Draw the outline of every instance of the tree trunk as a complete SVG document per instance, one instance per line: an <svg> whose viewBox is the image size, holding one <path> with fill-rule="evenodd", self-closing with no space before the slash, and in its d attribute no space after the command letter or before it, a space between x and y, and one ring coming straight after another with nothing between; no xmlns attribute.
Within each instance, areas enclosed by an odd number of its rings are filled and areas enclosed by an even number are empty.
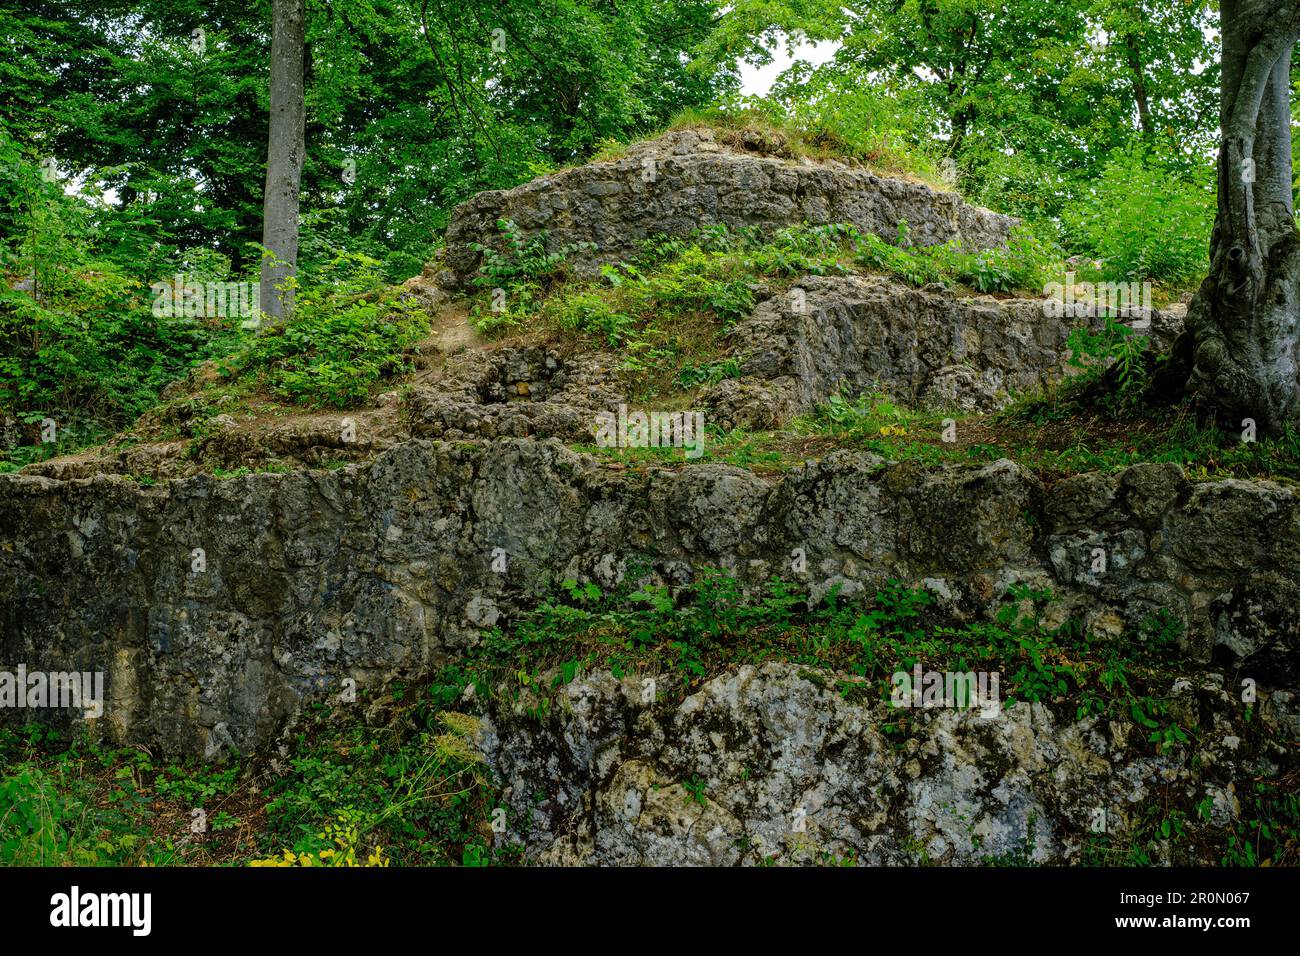
<svg viewBox="0 0 1300 956"><path fill-rule="evenodd" d="M1260 433L1277 434L1287 423L1300 424L1300 250L1293 215L1290 119L1290 68L1292 52L1300 36L1300 0L1222 0L1223 72L1221 106L1222 141L1218 164L1218 208L1211 244L1211 270L1189 307L1186 334L1191 366L1187 389L1211 406L1221 421L1240 428L1244 418L1253 419Z"/></svg>
<svg viewBox="0 0 1300 956"><path fill-rule="evenodd" d="M1147 136L1151 136L1154 131L1144 71L1136 38L1130 36L1125 38L1125 48L1127 61L1132 75L1132 88L1139 119L1140 131Z"/></svg>
<svg viewBox="0 0 1300 956"><path fill-rule="evenodd" d="M299 192L305 152L304 51L305 45L304 0L273 0L273 26L270 79L270 115L262 245L274 255L263 257L260 284L260 303L262 311L274 321L281 321L293 308L293 290L290 281L296 273L299 233Z"/></svg>

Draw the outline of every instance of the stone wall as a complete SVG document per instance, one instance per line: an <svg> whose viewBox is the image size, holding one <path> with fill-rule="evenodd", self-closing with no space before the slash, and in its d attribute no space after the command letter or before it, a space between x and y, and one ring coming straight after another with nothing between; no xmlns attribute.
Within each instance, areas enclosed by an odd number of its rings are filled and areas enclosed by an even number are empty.
<svg viewBox="0 0 1300 956"><path fill-rule="evenodd" d="M742 358L741 378L720 382L707 398L714 420L729 427L777 428L835 395L880 394L904 406L991 411L1007 406L1018 395L1050 387L1081 369L1071 363L1070 335L1077 328L1099 332L1107 322L1102 316L1054 316L1046 313L1041 299L970 295L935 284L920 289L888 277L873 276L803 277L788 293L766 299L731 335L732 349ZM1134 317L1150 323L1142 329L1159 348L1171 342L1182 324L1181 311L1174 309Z"/></svg>
<svg viewBox="0 0 1300 956"><path fill-rule="evenodd" d="M780 662L718 675L679 703L664 693L646 694L647 675L590 674L561 687L554 705L539 718L530 696L512 710L501 706L481 723L480 746L502 786L510 829L498 839L525 847L528 858L551 865L742 865L856 862L874 865L1080 862L1087 845L1137 836L1145 812L1173 801L1207 802L1209 815L1186 819L1189 838L1157 852L1157 864L1218 864L1194 855L1199 838L1238 820L1240 780L1274 777L1287 754L1276 742L1300 736L1300 716L1293 694L1266 695L1250 721L1237 689L1213 674L1167 687L1170 712L1197 734L1184 755L1154 755L1142 728L1127 719L1078 718L1068 709L1021 703L992 715L949 709L898 711L882 700L847 702L832 675ZM892 730L906 715L906 732Z"/></svg>
<svg viewBox="0 0 1300 956"><path fill-rule="evenodd" d="M634 145L620 158L561 171L511 189L483 192L456 208L448 226L439 279L447 287L464 286L476 271L481 257L470 244L499 245L498 219L513 220L527 239L545 230L549 250L583 242L594 243L598 249L571 258L579 273L593 273L599 264L634 257L641 241L655 235L684 236L698 228L722 223L734 229L753 225L770 231L794 224L852 223L862 230L893 240L901 220L907 220L912 240L919 245L939 244L956 239L974 249L1004 245L1015 220L968 204L954 193L938 192L921 183L885 177L839 162L820 163L747 152L742 141L721 143L711 129L687 129Z"/></svg>
<svg viewBox="0 0 1300 956"><path fill-rule="evenodd" d="M929 586L954 620L993 614L1013 582L1055 589L1056 613L1078 615L1100 633L1114 633L1163 606L1186 623L1188 648L1196 659L1244 669L1264 687L1295 688L1300 627L1300 502L1293 490L1265 482L1192 482L1173 465L1140 465L1114 475L1085 475L1046 486L1009 460L982 468L887 466L871 456L840 451L771 479L718 463L642 472L606 467L553 441L500 439L493 443L406 441L366 465L218 480L203 475L145 487L116 476L66 481L0 475L0 669L105 670L110 703L99 727L113 739L202 754L265 745L304 702L354 679L362 687L423 675L471 646L484 627L532 605L538 587L561 576L612 583L643 555L666 584L683 584L698 565L730 567L750 587L776 573L797 578L818 598L836 583L849 593L897 579ZM794 547L806 550L807 572L792 574L788 556ZM1090 570L1097 547L1109 556L1105 575ZM507 555L507 571L492 570L495 548ZM23 722L28 712L0 711L0 720Z"/></svg>

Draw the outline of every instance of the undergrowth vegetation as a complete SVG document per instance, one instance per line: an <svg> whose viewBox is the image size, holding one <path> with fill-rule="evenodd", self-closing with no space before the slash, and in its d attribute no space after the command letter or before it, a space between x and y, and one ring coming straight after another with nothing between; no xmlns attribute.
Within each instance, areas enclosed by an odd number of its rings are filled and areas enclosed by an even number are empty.
<svg viewBox="0 0 1300 956"><path fill-rule="evenodd" d="M632 673L677 673L679 694L718 670L737 664L781 660L848 675L837 687L847 698L889 701L891 675L919 664L930 670L999 671L1003 676L1002 693L1007 707L1022 702L1075 701L1077 718L1099 714L1122 716L1157 730L1165 706L1154 692L1179 669L1178 622L1164 613L1143 622L1119 639L1086 634L1078 621L1049 624L1050 593L1017 586L1008 592L994 620L954 626L931 592L890 582L867 601L843 598L837 587L820 602L810 602L805 587L774 577L759 594L746 594L729 572L705 569L687 587L623 584L608 593L594 584L567 581L508 629L493 629L468 662L450 667L441 682L444 705L471 682L479 695L542 691L535 704L546 707L546 691L594 668L609 668L617 678ZM1169 729L1170 740L1186 740L1187 728Z"/></svg>
<svg viewBox="0 0 1300 956"><path fill-rule="evenodd" d="M641 255L633 261L603 266L599 281L565 281L565 260L580 248L572 245L547 253L544 232L525 241L513 220L499 220L503 249L475 245L484 258L473 285L494 292L477 300L473 311L481 331L492 332L535 324L586 333L617 347L653 333L652 319L686 315L709 316L725 331L754 307L753 282L866 271L884 272L918 286L934 283L964 285L982 292L1026 291L1037 296L1049 280L1064 274L1060 249L1019 226L1005 249L969 250L956 241L928 247L914 246L905 220L891 242L847 224L789 226L767 236L755 226L733 229L721 224L697 230L687 238L657 236L643 242Z"/></svg>
<svg viewBox="0 0 1300 956"><path fill-rule="evenodd" d="M308 272L296 290L295 307L285 322L255 330L235 316L216 318L153 315L149 299L141 297L135 283L106 265L89 260L39 276L41 292L38 299L0 283L0 341L10 346L0 362L0 473L103 441L142 414L160 407L161 388L209 360L217 373L216 384L228 395L246 396L261 390L288 404L308 408L350 408L364 402L379 383L410 371L409 349L429 331L429 315L398 287L386 284L380 262L360 253L340 253ZM215 273L187 273L188 278L225 275L216 267ZM183 401L202 403L201 388Z"/></svg>
<svg viewBox="0 0 1300 956"><path fill-rule="evenodd" d="M507 865L522 862L522 849L499 838L503 818L515 830L525 822L506 815L490 774L470 743L477 719L459 711L471 686L479 707L493 698L542 720L550 711L556 689L595 669L610 669L617 677L656 676L656 704L670 707L707 677L740 664L779 660L802 665L804 678L877 710L890 743L902 749L923 712L891 706L891 675L919 664L928 671L998 671L1003 709L1044 703L1069 720L1094 717L1132 725L1139 748L1175 761L1191 760L1201 729L1169 705L1168 686L1189 670L1178 649L1180 625L1163 611L1140 621L1119 637L1089 634L1075 621L1052 613L1053 595L1021 586L1010 588L993 617L956 625L931 592L888 581L871 597L844 598L836 589L814 604L803 585L777 579L749 593L725 570L701 569L690 585L671 588L648 583L631 569L626 582L610 590L566 580L505 626L492 629L477 648L426 683L394 687L362 706L321 702L311 705L291 736L287 755L252 755L223 764L155 760L146 750L62 740L40 727L0 734L0 865L227 864L264 866ZM1241 817L1218 835L1219 843L1197 849L1228 865L1293 864L1300 835L1300 803L1282 782L1259 781L1244 799ZM1182 796L1147 815L1125 841L1093 834L1083 863L1147 865L1159 861L1155 842L1180 839L1191 814L1207 815L1207 804L1185 804Z"/></svg>
<svg viewBox="0 0 1300 956"><path fill-rule="evenodd" d="M377 382L409 370L406 352L428 330L429 316L397 288L385 285L378 261L361 254L339 255L322 267L314 282L297 291L293 313L286 322L268 327L249 339L243 350L217 366L225 376L253 375L279 396L304 406L348 408L364 400Z"/></svg>
<svg viewBox="0 0 1300 956"><path fill-rule="evenodd" d="M1097 179L1085 186L1062 212L1064 234L1069 246L1094 260L1083 276L1119 282L1153 280L1175 289L1190 288L1208 274L1209 264L1207 237L1213 223L1215 206L1211 172L1207 167L1192 182L1169 172L1139 147L1116 152Z"/></svg>
<svg viewBox="0 0 1300 956"><path fill-rule="evenodd" d="M891 243L846 224L789 227L768 235L755 228L731 229L722 224L698 230L687 238L657 236L645 241L635 261L603 265L598 278L582 280L570 276L565 262L577 246L548 252L544 233L524 240L516 223L501 219L502 248L477 247L484 257L474 284L481 291L470 310L479 331L486 334L523 333L574 336L593 346L618 351L623 372L631 374L647 398L739 376L738 357L727 354L729 332L755 308L761 296L787 292L802 277L871 272L889 274L918 287L933 283L1004 293L1020 290L1038 294L1049 280L1064 273L1059 249L1020 227L1006 249L969 251L955 242L928 248L913 245L905 221Z"/></svg>
<svg viewBox="0 0 1300 956"><path fill-rule="evenodd" d="M38 725L20 733L0 731L0 865L80 866L248 864L262 866L482 865L514 861L517 851L488 840L495 793L484 767L466 743L475 719L455 712L435 712L413 692L388 702L383 722L366 722L347 706L312 705L287 759L247 758L224 764L156 760L144 749L107 747L87 740L61 741Z"/></svg>
<svg viewBox="0 0 1300 956"><path fill-rule="evenodd" d="M1298 782L1293 773L1288 779L1255 779L1242 788L1241 815L1229 822L1217 840L1209 844L1202 831L1193 838L1192 825L1210 820L1213 800L1208 796L1188 806L1170 788L1156 800L1141 808L1131 831L1121 836L1105 833L1092 833L1085 846L1082 863L1087 866L1149 867L1162 865L1172 847L1196 844L1207 860L1222 867L1296 866L1300 861L1300 793L1296 788Z"/></svg>
<svg viewBox="0 0 1300 956"><path fill-rule="evenodd" d="M1300 436L1289 430L1282 437L1246 442L1216 424L1200 421L1194 410L1184 406L1113 416L1104 409L1087 410L1071 406L1068 401L1029 400L994 417L950 417L942 413L909 411L876 395L852 400L835 398L795 424L795 430L828 437L874 453L890 461L986 463L1006 457L1047 476L1118 469L1145 462L1169 462L1181 466L1191 479L1268 478L1300 481Z"/></svg>
<svg viewBox="0 0 1300 956"><path fill-rule="evenodd" d="M1100 403L1084 405L1071 398L1083 385L1066 388L1067 395L1027 399L995 415L909 409L882 395L834 396L781 431L724 430L709 426L697 462L722 462L758 472L780 472L843 447L873 453L887 462L914 462L924 466L948 464L978 466L1009 458L1048 480L1093 471L1114 471L1142 463L1167 462L1180 466L1192 480L1245 478L1300 482L1300 435L1289 429L1281 437L1242 441L1240 435L1199 417L1195 409L1183 404L1165 408L1110 410ZM574 449L635 467L677 467L683 464L679 448L603 448L593 444L577 444Z"/></svg>

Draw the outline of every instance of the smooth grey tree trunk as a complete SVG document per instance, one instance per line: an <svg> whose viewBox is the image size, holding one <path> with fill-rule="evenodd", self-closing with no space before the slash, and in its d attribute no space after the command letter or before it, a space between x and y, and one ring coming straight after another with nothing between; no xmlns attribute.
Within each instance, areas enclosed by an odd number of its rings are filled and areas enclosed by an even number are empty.
<svg viewBox="0 0 1300 956"><path fill-rule="evenodd" d="M1249 417L1261 433L1276 434L1287 424L1300 424L1300 249L1293 212L1290 118L1290 69L1293 50L1300 37L1300 0L1222 0L1223 70L1221 104L1222 141L1218 165L1218 209L1211 244L1211 270L1189 307L1186 329L1191 368L1186 388L1214 408L1219 418L1237 428Z"/></svg>
<svg viewBox="0 0 1300 956"><path fill-rule="evenodd" d="M299 236L299 193L305 153L305 111L304 88L305 34L304 0L273 0L273 27L270 72L270 114L267 167L264 196L263 246L275 256L263 258L260 281L260 308L274 322L281 321L293 308L293 288L285 285L296 273Z"/></svg>

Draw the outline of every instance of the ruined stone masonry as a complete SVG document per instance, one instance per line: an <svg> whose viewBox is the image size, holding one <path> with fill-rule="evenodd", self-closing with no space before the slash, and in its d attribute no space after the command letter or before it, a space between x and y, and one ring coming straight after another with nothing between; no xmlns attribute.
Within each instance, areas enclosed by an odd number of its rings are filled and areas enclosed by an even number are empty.
<svg viewBox="0 0 1300 956"><path fill-rule="evenodd" d="M1195 481L1168 463L1045 482L1010 460L975 468L886 463L872 455L839 450L772 476L711 462L640 471L610 467L567 446L589 440L592 417L623 402L609 356L536 346L462 351L402 398L400 419L345 448L331 424L266 438L302 468L216 480L157 447L135 446L41 464L0 478L0 670L38 661L50 670L105 671L107 701L93 728L108 739L215 758L274 747L306 703L352 682L361 690L424 679L474 646L486 628L529 608L539 587L565 577L611 587L643 561L660 584L685 585L700 567L729 568L751 592L776 573L801 581L814 602L831 591L871 594L892 578L928 589L953 622L992 618L1015 583L1054 591L1050 614L1081 619L1099 636L1116 636L1161 608L1176 616L1196 672L1167 690L1172 709L1198 732L1195 762L1152 755L1133 723L1086 718L1045 704L1021 705L992 720L953 709L922 713L905 742L890 737L887 702L845 700L828 676L778 661L713 675L680 697L642 695L640 680L590 672L561 687L544 717L526 701L464 701L481 718L477 744L521 825L508 834L536 862L551 864L737 864L849 857L868 863L968 863L1020 852L1037 862L1076 862L1092 811L1103 807L1121 833L1162 787L1209 800L1208 827L1235 819L1240 782L1276 773L1289 754L1250 735L1237 682L1246 673L1259 685L1258 719L1276 742L1300 738L1300 498L1293 487L1258 481ZM878 391L908 405L991 410L1068 374L1070 319L1045 317L1038 300L983 297L858 275L802 278L806 309L761 289L754 313L734 330L743 373L706 393L707 417L728 427L777 428L839 392ZM1012 222L953 196L842 164L803 162L746 148L745 140L687 129L629 149L623 156L475 198L455 211L437 276L436 304L458 293L478 264L470 242L492 242L498 217L562 243L596 242L579 268L629 256L640 238L722 222L734 227L846 221L890 237L905 218L918 242L1004 243ZM207 447L234 465L256 463L246 437L217 425ZM1181 314L1154 315L1156 337L1172 336ZM686 779L699 779L709 799L687 800ZM1111 557L1103 576L1089 562L1098 547ZM49 717L70 727L86 719L70 710ZM787 556L798 547L807 565L791 573ZM160 480L144 485L122 475L148 471ZM342 454L350 463L330 471L319 464Z"/></svg>

